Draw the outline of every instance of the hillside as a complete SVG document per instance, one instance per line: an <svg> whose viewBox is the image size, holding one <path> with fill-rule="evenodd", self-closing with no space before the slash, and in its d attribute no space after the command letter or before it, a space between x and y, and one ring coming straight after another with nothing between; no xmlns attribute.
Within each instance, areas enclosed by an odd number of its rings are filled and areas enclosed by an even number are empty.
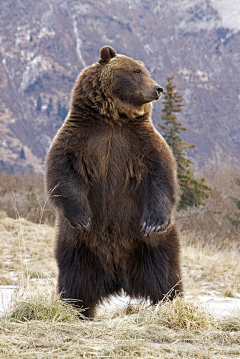
<svg viewBox="0 0 240 359"><path fill-rule="evenodd" d="M84 1L66 0L19 1L11 0L0 2L0 170L12 173L33 171L42 173L45 156L54 135L63 122L69 108L70 93L80 69L97 61L101 46L108 44L114 47L117 52L143 61L156 81L163 86L166 84L166 76L174 74L177 88L184 98L185 106L180 119L187 130L184 138L197 146L190 154L198 165L222 163L223 158L239 164L240 142L239 126L240 118L240 20L240 3L236 0L183 0L160 1L120 0ZM153 119L156 124L160 122L161 112L160 100L154 107Z"/></svg>

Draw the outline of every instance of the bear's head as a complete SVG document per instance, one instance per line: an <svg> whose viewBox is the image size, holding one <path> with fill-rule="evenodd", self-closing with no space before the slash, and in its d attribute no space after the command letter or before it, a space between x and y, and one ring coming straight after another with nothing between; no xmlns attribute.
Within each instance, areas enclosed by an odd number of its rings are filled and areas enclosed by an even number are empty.
<svg viewBox="0 0 240 359"><path fill-rule="evenodd" d="M150 74L140 61L136 61L124 55L117 55L112 47L106 46L100 50L100 58L96 64L84 70L80 76L79 81L87 91L84 91L86 96L90 99L94 107L98 109L101 115L108 116L116 120L122 115L129 117L143 116L145 112L151 112L151 102L159 99L164 89L151 78Z"/></svg>

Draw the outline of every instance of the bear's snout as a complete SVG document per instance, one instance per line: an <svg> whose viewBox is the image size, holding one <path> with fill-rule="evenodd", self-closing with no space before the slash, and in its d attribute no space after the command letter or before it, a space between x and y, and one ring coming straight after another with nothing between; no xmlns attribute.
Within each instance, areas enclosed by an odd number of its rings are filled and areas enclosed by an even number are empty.
<svg viewBox="0 0 240 359"><path fill-rule="evenodd" d="M163 93L163 88L160 86L158 85L154 88L159 99L159 96L160 98L162 91Z"/></svg>

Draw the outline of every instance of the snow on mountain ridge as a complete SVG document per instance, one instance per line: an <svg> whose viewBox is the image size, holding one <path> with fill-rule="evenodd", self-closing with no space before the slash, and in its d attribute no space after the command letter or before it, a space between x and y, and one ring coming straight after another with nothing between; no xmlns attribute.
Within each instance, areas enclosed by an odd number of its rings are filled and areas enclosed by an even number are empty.
<svg viewBox="0 0 240 359"><path fill-rule="evenodd" d="M188 0L183 0L179 9L180 28L188 29L191 31L205 30L209 30L215 28L225 28L231 30L235 33L240 30L240 0L194 0L196 1ZM176 2L180 2L177 0L167 4L174 9L176 8Z"/></svg>
<svg viewBox="0 0 240 359"><path fill-rule="evenodd" d="M227 28L233 30L240 31L240 1L238 0L211 0L212 5L218 12L221 18L223 28Z"/></svg>

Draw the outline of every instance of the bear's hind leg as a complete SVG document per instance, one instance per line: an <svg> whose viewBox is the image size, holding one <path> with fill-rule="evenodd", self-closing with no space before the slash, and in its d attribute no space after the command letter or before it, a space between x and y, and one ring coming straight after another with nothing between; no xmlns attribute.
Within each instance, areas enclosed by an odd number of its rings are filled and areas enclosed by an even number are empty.
<svg viewBox="0 0 240 359"><path fill-rule="evenodd" d="M179 253L180 249L178 235L175 227L173 227L170 233L163 236L159 237L159 243L156 247L143 242L141 246L134 250L127 262L123 284L123 288L127 294L133 297L150 299L151 303L155 304L164 299L168 299L172 300L177 294L182 294L183 290L181 279L181 275Z"/></svg>
<svg viewBox="0 0 240 359"><path fill-rule="evenodd" d="M83 309L82 314L86 317L93 318L95 313L96 306L105 298L114 293L118 293L120 291L120 287L110 268L107 270L102 265L100 261L84 243L76 247L71 247L62 242L57 245L56 256L59 270L58 283L58 291L61 297L65 299L75 307Z"/></svg>
<svg viewBox="0 0 240 359"><path fill-rule="evenodd" d="M63 271L59 269L58 282L58 293L60 294L60 298L65 300L69 304L73 307L79 310L79 317L81 320L82 316L82 315L87 318L93 318L95 314L95 312L96 306L98 302L98 298L94 298L93 296L88 297L86 291L82 291L80 284L78 288L76 287L78 283L72 283L71 280L65 280L64 278Z"/></svg>

